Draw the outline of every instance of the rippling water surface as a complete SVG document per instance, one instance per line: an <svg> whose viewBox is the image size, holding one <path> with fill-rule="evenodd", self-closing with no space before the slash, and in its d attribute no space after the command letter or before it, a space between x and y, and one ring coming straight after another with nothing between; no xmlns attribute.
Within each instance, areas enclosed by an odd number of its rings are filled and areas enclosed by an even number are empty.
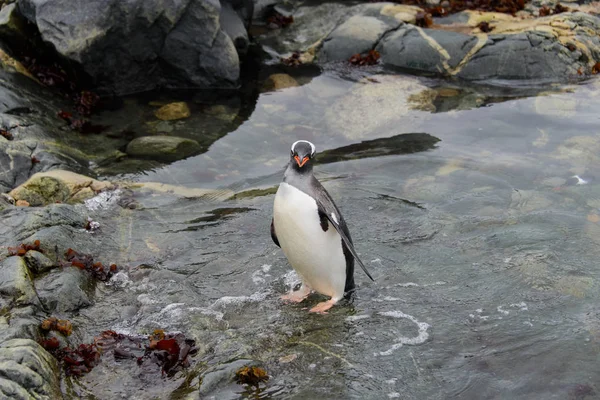
<svg viewBox="0 0 600 400"><path fill-rule="evenodd" d="M168 134L196 138L207 147L204 153L169 165L151 164L148 169L99 166L99 171L110 178L173 185L167 192L135 191L141 209L124 210L110 204L93 212L115 247L114 258L127 267L110 285L100 289L96 304L82 312L79 322L87 326L89 337L106 328L128 333L147 333L157 328L182 332L198 341L201 349L192 372L176 379L148 382L136 374L106 381L116 366L105 362L80 382L80 393L147 398L196 398L205 370L240 358L261 361L271 377L265 389L257 394L234 384L221 386L206 395L217 399L260 398L545 399L579 399L600 397L600 325L598 256L600 252L600 81L565 87L477 87L384 73L358 75L327 70L318 76L296 76L300 86L253 96L257 103L222 101L221 108L201 99L191 99L192 118L158 127ZM377 281L372 282L357 269L358 294L352 303L337 306L327 316L310 314L304 309L321 300L317 295L300 305L282 305L277 297L298 281L269 235L273 195L288 157L290 144L301 137L315 142L319 152L316 173L337 202L349 224L357 249ZM147 116L151 106L131 100L128 104ZM118 111L103 117L116 119Z"/></svg>

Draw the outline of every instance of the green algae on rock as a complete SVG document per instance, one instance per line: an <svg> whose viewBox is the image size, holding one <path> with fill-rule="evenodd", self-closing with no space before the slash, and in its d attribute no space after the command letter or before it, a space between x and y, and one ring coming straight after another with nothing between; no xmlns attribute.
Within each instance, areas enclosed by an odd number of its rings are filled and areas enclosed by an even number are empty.
<svg viewBox="0 0 600 400"><path fill-rule="evenodd" d="M130 156L168 161L174 161L186 158L200 151L201 147L199 143L194 140L185 138L170 136L144 136L132 140L127 146L126 151Z"/></svg>
<svg viewBox="0 0 600 400"><path fill-rule="evenodd" d="M113 185L109 182L104 182L65 170L54 170L35 174L23 184L12 190L9 194L16 200L25 200L32 206L42 206L54 203L78 203L93 197L96 193L113 188Z"/></svg>

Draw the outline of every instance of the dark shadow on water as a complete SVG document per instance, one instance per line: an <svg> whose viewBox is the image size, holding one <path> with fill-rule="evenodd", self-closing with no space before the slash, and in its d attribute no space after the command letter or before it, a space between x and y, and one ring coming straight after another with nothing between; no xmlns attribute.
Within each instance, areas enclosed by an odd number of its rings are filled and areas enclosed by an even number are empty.
<svg viewBox="0 0 600 400"><path fill-rule="evenodd" d="M316 162L322 164L351 160L384 156L391 155L410 154L430 150L436 147L436 143L441 139L426 133L407 133L397 135L387 138L381 138L362 142L334 149L324 151L316 155Z"/></svg>
<svg viewBox="0 0 600 400"><path fill-rule="evenodd" d="M208 227L217 225L223 221L230 219L237 214L244 213L254 210L253 208L241 207L237 208L218 208L210 211L207 215L185 222L188 226L182 229L170 231L172 233L188 231L197 231Z"/></svg>

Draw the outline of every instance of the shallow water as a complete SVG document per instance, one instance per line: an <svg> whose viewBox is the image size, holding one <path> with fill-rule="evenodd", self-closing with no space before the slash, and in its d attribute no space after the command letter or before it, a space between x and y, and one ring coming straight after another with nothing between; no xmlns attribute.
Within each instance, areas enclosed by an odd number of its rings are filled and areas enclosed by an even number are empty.
<svg viewBox="0 0 600 400"><path fill-rule="evenodd" d="M75 384L75 392L103 398L196 398L201 373L212 366L239 358L263 361L271 378L259 398L548 399L600 397L600 314L599 301L600 185L599 80L575 86L544 88L476 87L378 72L373 75L331 70L310 78L298 77L303 86L259 95L247 113L229 120L231 132L220 126L204 153L169 165L153 164L150 170L120 168L100 171L111 178L176 185L169 194L142 190L133 195L142 208L131 210L108 204L89 212L100 223L114 261L127 267L110 285L98 287L95 305L83 310L74 325L86 327L77 334L87 340L106 328L138 335L157 328L183 332L201 345L192 374L149 381L137 372L119 371L118 362L105 362ZM304 309L321 300L317 295L300 305L282 305L277 298L297 281L280 250L271 241L269 231L273 194L293 141L302 138L313 141L321 154L315 169L348 221L357 250L377 281L372 282L358 269L356 273L358 288L354 302L337 306L327 315L311 315ZM179 136L195 137L207 114L172 125ZM218 399L256 397L239 385L228 385L211 394ZM180 188L219 189L203 197Z"/></svg>

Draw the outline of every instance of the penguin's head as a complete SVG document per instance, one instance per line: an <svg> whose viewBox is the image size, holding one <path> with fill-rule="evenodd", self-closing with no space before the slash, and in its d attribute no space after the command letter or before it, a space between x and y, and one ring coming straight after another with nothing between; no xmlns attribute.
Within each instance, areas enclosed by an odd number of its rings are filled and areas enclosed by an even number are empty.
<svg viewBox="0 0 600 400"><path fill-rule="evenodd" d="M311 161L315 154L316 150L314 144L308 141L304 140L298 140L292 144L291 151L291 158L290 162L293 167L299 171L303 171L312 169L312 163Z"/></svg>

